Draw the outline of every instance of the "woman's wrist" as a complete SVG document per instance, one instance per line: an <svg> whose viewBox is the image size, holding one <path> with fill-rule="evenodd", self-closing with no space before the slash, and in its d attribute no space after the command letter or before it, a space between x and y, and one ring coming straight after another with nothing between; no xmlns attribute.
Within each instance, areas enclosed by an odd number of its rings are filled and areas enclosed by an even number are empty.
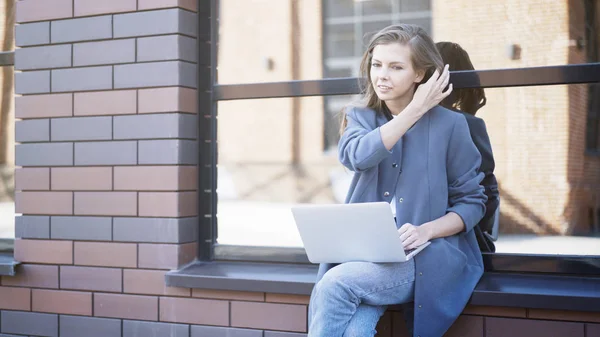
<svg viewBox="0 0 600 337"><path fill-rule="evenodd" d="M431 222L427 222L418 227L422 230L422 233L427 241L429 241L433 239L434 237L433 228L432 230Z"/></svg>
<svg viewBox="0 0 600 337"><path fill-rule="evenodd" d="M427 111L428 110L424 107L420 105L413 102L410 102L405 109L406 115L410 115L410 116L418 119L419 118L424 115Z"/></svg>

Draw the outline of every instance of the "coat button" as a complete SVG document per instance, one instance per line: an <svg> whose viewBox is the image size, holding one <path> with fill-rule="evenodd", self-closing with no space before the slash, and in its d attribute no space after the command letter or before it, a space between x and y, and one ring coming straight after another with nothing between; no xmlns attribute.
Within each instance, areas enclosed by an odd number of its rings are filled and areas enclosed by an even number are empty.
<svg viewBox="0 0 600 337"><path fill-rule="evenodd" d="M419 272L419 276L423 276L423 273L421 272Z"/></svg>
<svg viewBox="0 0 600 337"><path fill-rule="evenodd" d="M393 168L397 168L398 166L398 164L394 163L392 165Z"/></svg>
<svg viewBox="0 0 600 337"><path fill-rule="evenodd" d="M386 191L386 193L385 191L383 195L385 196L383 197L387 197L391 194L390 193Z"/></svg>
<svg viewBox="0 0 600 337"><path fill-rule="evenodd" d="M418 305L418 308L422 308L422 305Z"/></svg>

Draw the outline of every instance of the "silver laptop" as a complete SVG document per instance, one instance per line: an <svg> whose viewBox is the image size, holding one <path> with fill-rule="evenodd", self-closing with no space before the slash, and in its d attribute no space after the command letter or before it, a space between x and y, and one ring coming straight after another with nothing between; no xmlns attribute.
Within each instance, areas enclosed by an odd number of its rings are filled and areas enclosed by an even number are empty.
<svg viewBox="0 0 600 337"><path fill-rule="evenodd" d="M353 261L361 261L381 263L396 262L406 262L430 244L429 242L409 251L404 251L389 203L383 202L368 203L311 205L296 206L291 209L303 244L310 262L315 263L341 263Z"/></svg>

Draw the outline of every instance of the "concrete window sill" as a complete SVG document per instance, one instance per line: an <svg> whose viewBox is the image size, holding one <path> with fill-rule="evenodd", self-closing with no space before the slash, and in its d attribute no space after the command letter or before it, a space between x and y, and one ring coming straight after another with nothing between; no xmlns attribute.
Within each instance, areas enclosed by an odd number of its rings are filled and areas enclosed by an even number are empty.
<svg viewBox="0 0 600 337"><path fill-rule="evenodd" d="M470 305L531 308L542 309L568 310L588 312L600 312L600 277L566 276L542 274L512 273L485 273L477 286L469 303ZM195 262L181 269L168 272L165 278L167 286L223 290L265 292L304 295L310 295L317 272L317 266L304 264L268 263L212 261L214 262Z"/></svg>

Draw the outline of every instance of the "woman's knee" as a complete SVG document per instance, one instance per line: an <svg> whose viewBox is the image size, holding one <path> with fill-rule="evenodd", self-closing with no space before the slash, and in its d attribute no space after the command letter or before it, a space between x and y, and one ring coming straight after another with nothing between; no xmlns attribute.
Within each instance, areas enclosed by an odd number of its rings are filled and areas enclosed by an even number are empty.
<svg viewBox="0 0 600 337"><path fill-rule="evenodd" d="M338 276L328 272L323 277L315 286L314 293L313 291L313 296L323 296L323 295L327 296L337 292L343 287L343 282Z"/></svg>
<svg viewBox="0 0 600 337"><path fill-rule="evenodd" d="M323 277L315 286L312 296L312 300L320 302L324 301L328 302L341 300L345 301L349 301L358 305L359 303L359 299L356 295L349 282L341 275L338 273L327 272Z"/></svg>

